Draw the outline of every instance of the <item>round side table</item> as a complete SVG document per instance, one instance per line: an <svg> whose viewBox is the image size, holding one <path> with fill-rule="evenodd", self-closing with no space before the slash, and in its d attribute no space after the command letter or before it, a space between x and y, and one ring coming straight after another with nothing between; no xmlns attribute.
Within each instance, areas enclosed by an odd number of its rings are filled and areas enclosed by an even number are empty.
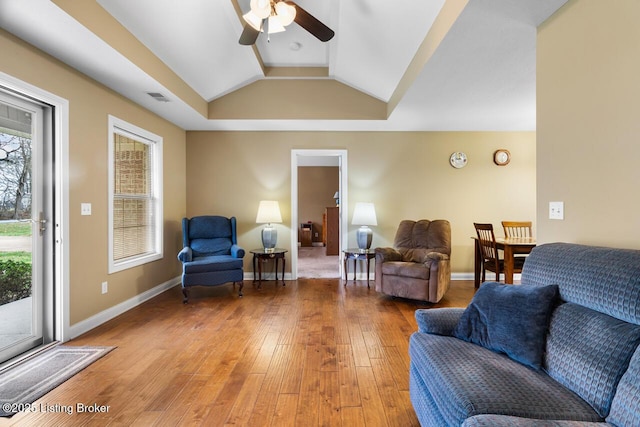
<svg viewBox="0 0 640 427"><path fill-rule="evenodd" d="M258 270L258 289L261 288L263 265L266 262L273 259L275 263L275 280L278 281L278 264L279 260L282 260L282 278L283 286L285 286L284 278L286 261L285 256L287 249L279 248L270 249L261 248L257 249L253 249L250 251L253 255L253 263L254 285L256 281L256 270Z"/></svg>
<svg viewBox="0 0 640 427"><path fill-rule="evenodd" d="M366 261L366 267L367 287L370 288L369 281L370 260L375 258L375 251L368 249L365 250L357 248L351 248L343 250L344 256L344 262L345 284L346 287L348 280L348 260L353 260L353 265L354 267L353 272L354 274L353 279L354 283L356 281L357 265L357 261Z"/></svg>

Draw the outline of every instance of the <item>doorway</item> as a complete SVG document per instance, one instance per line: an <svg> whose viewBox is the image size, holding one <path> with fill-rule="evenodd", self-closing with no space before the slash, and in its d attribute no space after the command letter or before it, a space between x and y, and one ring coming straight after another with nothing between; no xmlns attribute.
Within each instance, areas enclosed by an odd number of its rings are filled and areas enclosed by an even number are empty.
<svg viewBox="0 0 640 427"><path fill-rule="evenodd" d="M53 215L53 189L51 173L53 163L51 106L2 89L0 98L0 320L0 364L20 354L52 341L53 317L52 310L53 275L52 271L53 247L51 226Z"/></svg>
<svg viewBox="0 0 640 427"><path fill-rule="evenodd" d="M298 247L298 235L303 223L307 223L308 219L299 217L300 208L299 201L299 167L325 166L329 165L337 167L338 179L337 191L339 195L338 221L338 252L334 260L337 264L335 277L342 277L341 249L346 247L346 232L347 228L346 217L346 209L341 208L347 205L347 150L319 150L292 150L291 167L291 199L292 203L291 210L291 248L292 280L298 279L299 258L297 250L292 250ZM315 237L314 233L322 233L322 229L311 224L312 244ZM316 241L321 240L316 237Z"/></svg>
<svg viewBox="0 0 640 427"><path fill-rule="evenodd" d="M69 289L68 276L69 270L68 225L69 221L68 204L69 181L68 177L69 165L69 104L68 100L4 73L0 72L0 93L3 97L2 104L13 106L12 114L20 112L31 115L32 126L31 133L35 132L36 142L31 141L32 158L31 175L30 217L23 213L22 223L30 229L31 253L25 257L31 259L30 279L35 282L36 302L32 298L30 304L28 336L16 341L16 345L0 350L0 370L21 360L49 343L68 340L71 333L69 317ZM16 131L10 131L22 121L10 115L8 107L3 107L3 111L8 118L0 124L10 135ZM24 122L21 129L26 130L27 126Z"/></svg>

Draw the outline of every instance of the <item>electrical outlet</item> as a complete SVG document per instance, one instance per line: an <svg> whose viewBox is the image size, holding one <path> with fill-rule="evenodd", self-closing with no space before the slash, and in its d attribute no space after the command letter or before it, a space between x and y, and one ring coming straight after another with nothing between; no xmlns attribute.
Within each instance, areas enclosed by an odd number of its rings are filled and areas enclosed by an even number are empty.
<svg viewBox="0 0 640 427"><path fill-rule="evenodd" d="M563 202L549 202L549 219L563 220L564 218L564 206Z"/></svg>
<svg viewBox="0 0 640 427"><path fill-rule="evenodd" d="M104 281L106 282L102 282L102 294L106 294L108 291L108 282Z"/></svg>

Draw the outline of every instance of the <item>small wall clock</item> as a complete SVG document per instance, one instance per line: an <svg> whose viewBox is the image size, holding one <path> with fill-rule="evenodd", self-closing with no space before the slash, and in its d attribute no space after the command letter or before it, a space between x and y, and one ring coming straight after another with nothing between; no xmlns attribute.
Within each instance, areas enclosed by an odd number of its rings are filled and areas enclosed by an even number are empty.
<svg viewBox="0 0 640 427"><path fill-rule="evenodd" d="M467 157L465 153L463 152L455 152L451 154L450 158L450 162L451 166L458 169L464 167L467 163Z"/></svg>
<svg viewBox="0 0 640 427"><path fill-rule="evenodd" d="M509 151L505 149L499 149L494 152L494 162L496 165L503 166L507 165L510 161L511 156Z"/></svg>

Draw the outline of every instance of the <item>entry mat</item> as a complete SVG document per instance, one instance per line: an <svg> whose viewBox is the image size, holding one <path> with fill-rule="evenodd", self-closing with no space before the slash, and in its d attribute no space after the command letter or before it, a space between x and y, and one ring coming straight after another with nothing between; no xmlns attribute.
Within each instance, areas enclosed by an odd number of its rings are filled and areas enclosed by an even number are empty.
<svg viewBox="0 0 640 427"><path fill-rule="evenodd" d="M114 349L116 347L82 346L76 346L56 345L7 369L0 374L0 417L10 417L16 413L30 410L33 402Z"/></svg>

